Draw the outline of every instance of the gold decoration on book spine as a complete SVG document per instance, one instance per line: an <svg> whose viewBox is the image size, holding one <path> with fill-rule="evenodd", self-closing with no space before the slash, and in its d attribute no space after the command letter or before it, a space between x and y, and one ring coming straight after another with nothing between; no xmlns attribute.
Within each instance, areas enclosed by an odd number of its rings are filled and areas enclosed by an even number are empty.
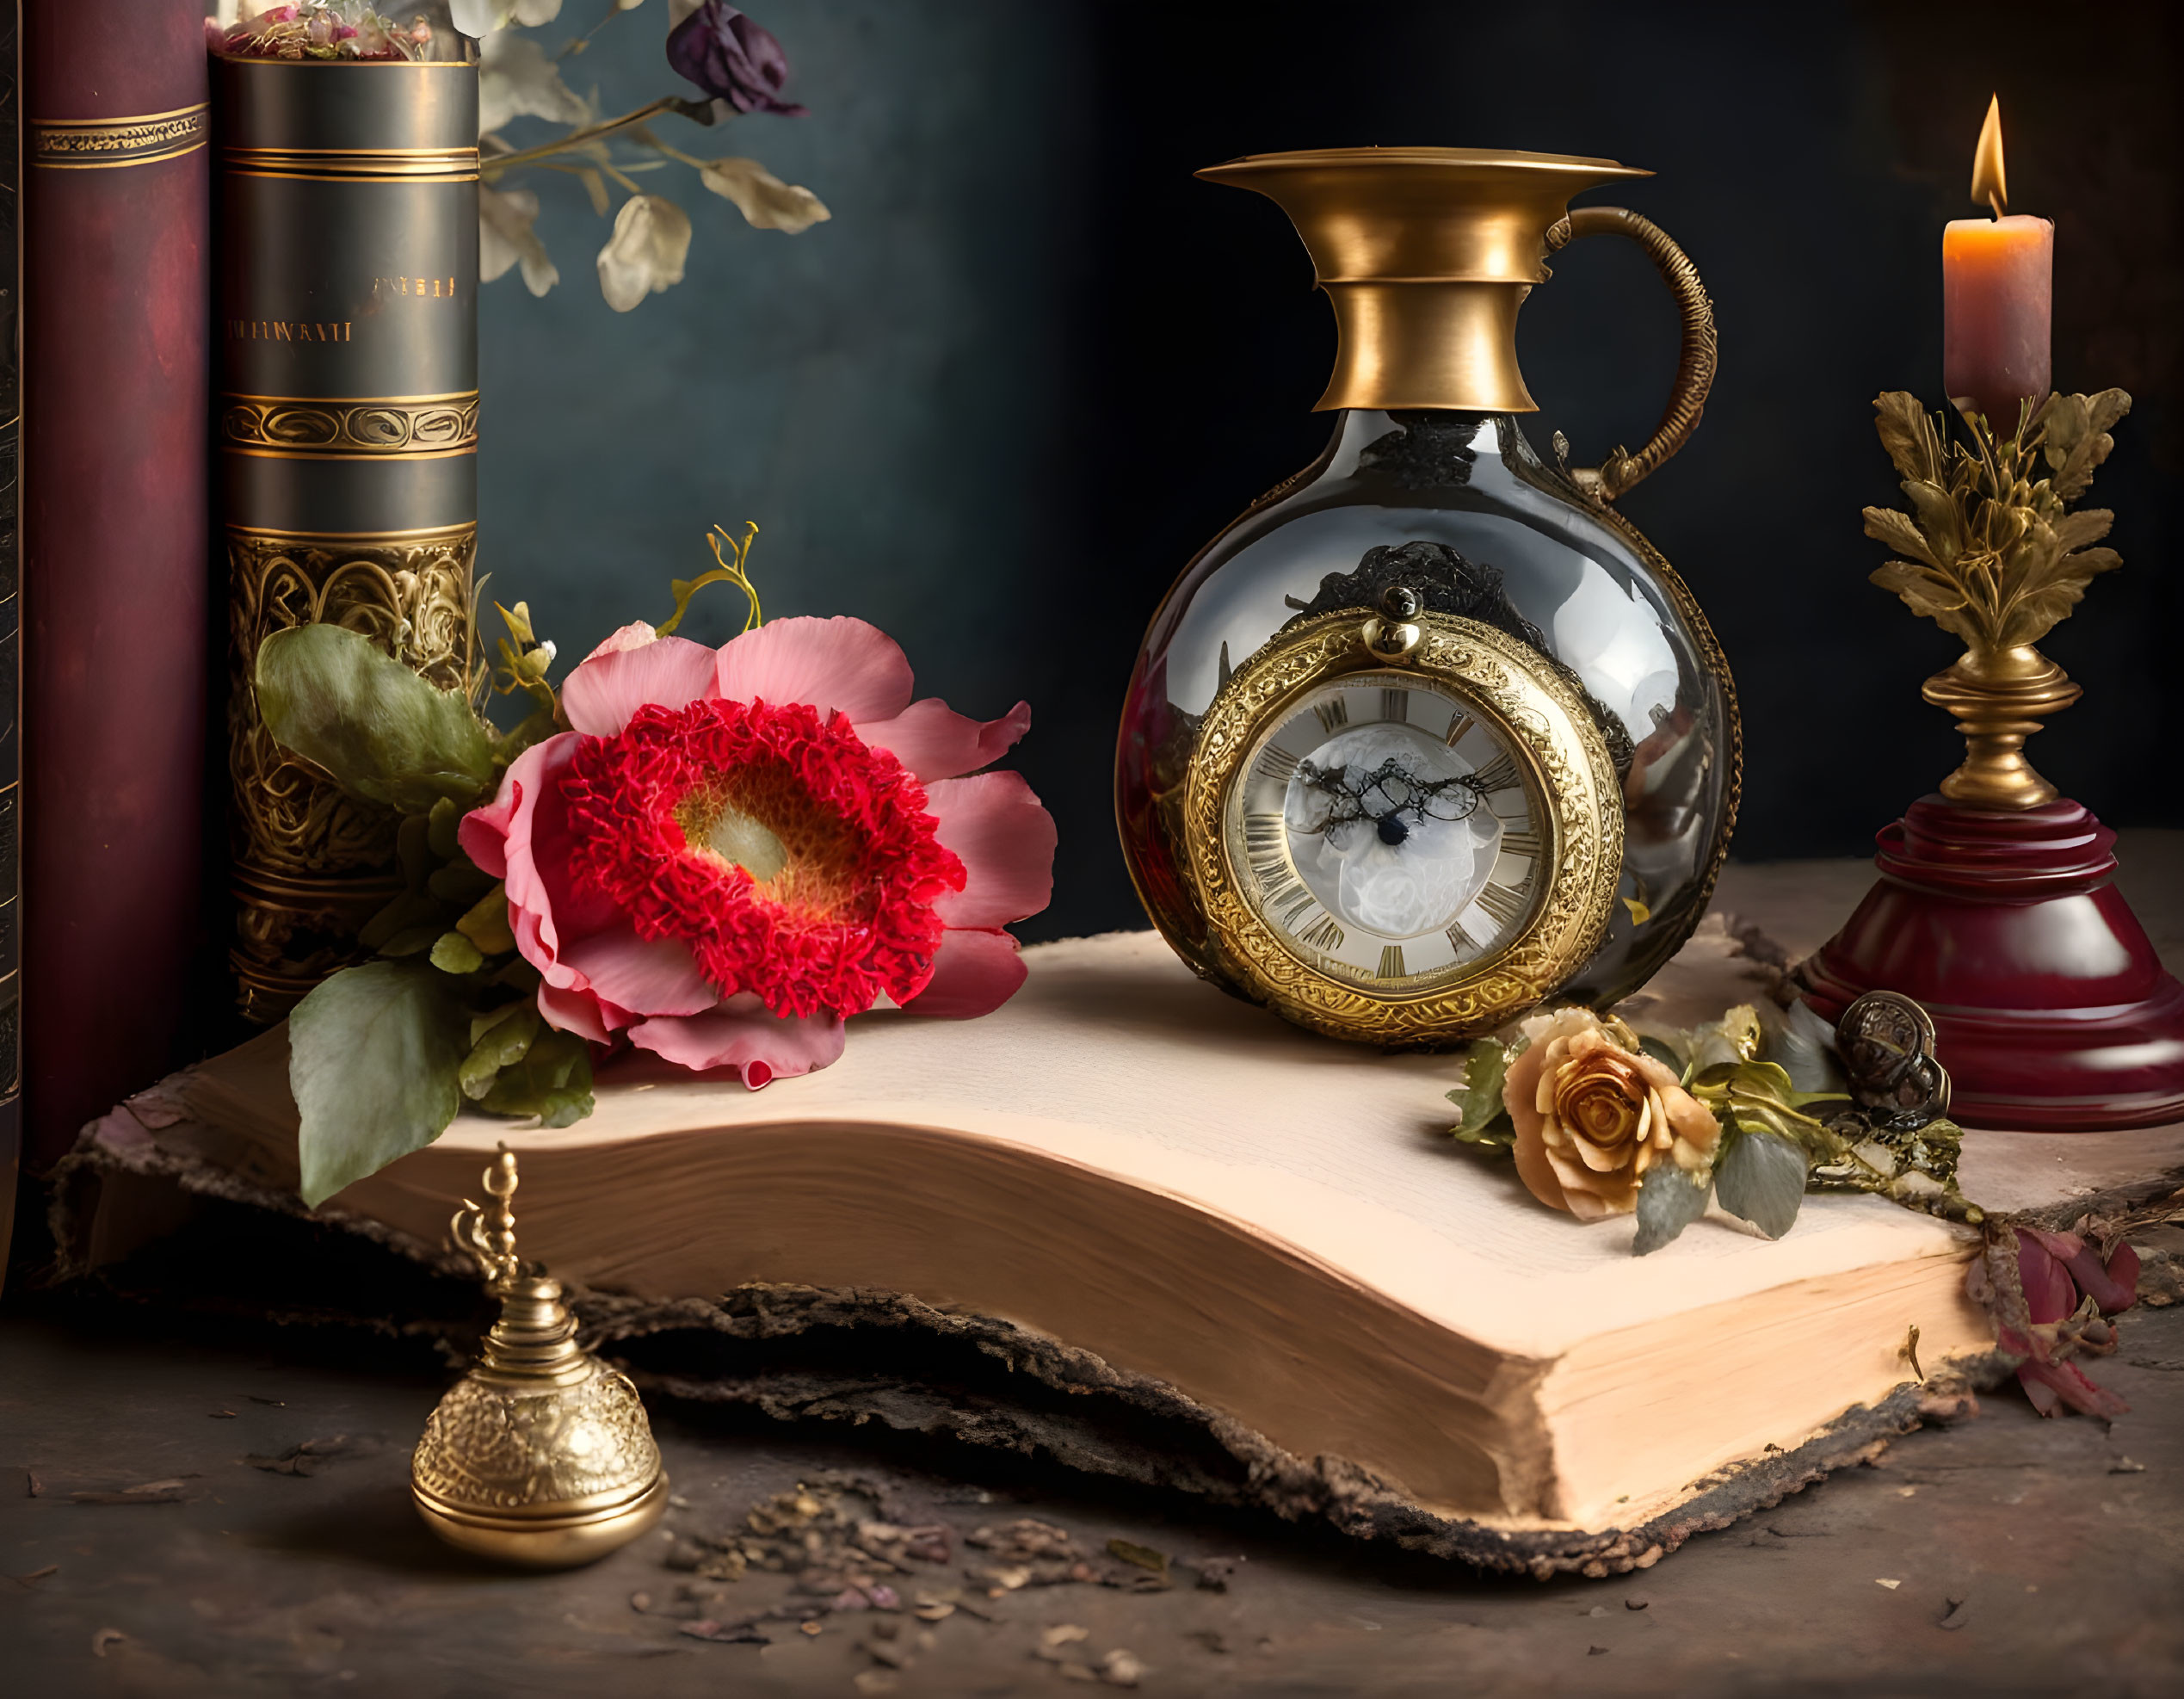
<svg viewBox="0 0 2184 1699"><path fill-rule="evenodd" d="M238 396L225 397L219 429L223 446L250 451L324 454L446 453L475 450L479 396L476 391L448 396L354 399Z"/></svg>
<svg viewBox="0 0 2184 1699"><path fill-rule="evenodd" d="M144 164L187 155L206 146L209 134L209 109L205 102L167 113L106 119L34 120L30 126L31 160L34 166L61 169L109 169Z"/></svg>
<svg viewBox="0 0 2184 1699"><path fill-rule="evenodd" d="M228 538L231 667L228 722L238 930L230 962L239 980L243 1011L254 1020L276 1020L323 977L360 956L352 935L401 887L391 874L398 818L348 797L314 769L291 757L273 740L258 715L252 683L258 646L271 632L312 622L335 623L364 634L441 689L474 689L470 597L476 545L474 524L389 538L292 537L231 528Z"/></svg>
<svg viewBox="0 0 2184 1699"><path fill-rule="evenodd" d="M397 178L414 181L475 182L479 178L480 151L473 146L441 149L223 148L220 158L223 169L232 173L306 179Z"/></svg>
<svg viewBox="0 0 2184 1699"><path fill-rule="evenodd" d="M596 1560L639 1535L657 1522L666 1506L667 1481L641 1401L627 1378L577 1346L577 1324L557 1280L517 1256L512 1200L520 1183L516 1158L504 1144L482 1178L490 1205L466 1201L450 1225L455 1243L472 1256L502 1309L475 1365L435 1409L412 1458L412 1494L421 1515L438 1536L464 1551L528 1568L566 1568Z"/></svg>

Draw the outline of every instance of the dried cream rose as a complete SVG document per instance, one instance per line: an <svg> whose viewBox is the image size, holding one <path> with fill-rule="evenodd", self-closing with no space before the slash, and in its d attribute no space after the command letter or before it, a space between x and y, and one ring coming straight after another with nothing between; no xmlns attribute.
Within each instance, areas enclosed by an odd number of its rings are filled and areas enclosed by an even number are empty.
<svg viewBox="0 0 2184 1699"><path fill-rule="evenodd" d="M1508 1066L1502 1095L1516 1130L1515 1152L1520 1177L1539 1200L1589 1221L1634 1211L1639 1183L1652 1163L1667 1155L1687 1171L1703 1168L1718 1141L1719 1126L1713 1115L1682 1089L1675 1073L1662 1062L1618 1046L1591 1010L1573 1007L1529 1018L1521 1029L1530 1044Z"/></svg>

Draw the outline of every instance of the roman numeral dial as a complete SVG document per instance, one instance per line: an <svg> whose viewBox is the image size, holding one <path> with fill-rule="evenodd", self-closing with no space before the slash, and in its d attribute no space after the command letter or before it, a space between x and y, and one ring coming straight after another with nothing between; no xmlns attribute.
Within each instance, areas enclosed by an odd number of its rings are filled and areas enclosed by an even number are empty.
<svg viewBox="0 0 2184 1699"><path fill-rule="evenodd" d="M1519 782L1517 770L1513 758L1505 751L1498 752L1489 761L1475 769L1473 777L1478 785L1486 793L1490 794L1508 788Z"/></svg>
<svg viewBox="0 0 2184 1699"><path fill-rule="evenodd" d="M1166 765L1126 747L1125 780L1144 769L1147 782L1117 793L1126 810L1146 803L1166 862L1145 859L1139 874L1167 874L1180 889L1172 905L1158 877L1139 879L1156 917L1203 973L1305 1028L1392 1047L1455 1045L1495 1029L1569 985L1613 978L1619 946L1603 943L1626 858L1626 806L1600 724L1545 647L1483 621L1422 613L1409 646L1387 653L1367 646L1382 628L1370 606L1301 619L1255 636L1251 622L1273 614L1285 592L1295 606L1352 546L1331 534L1250 592L1259 602L1204 604L1170 680L1173 732L1160 733ZM1227 637L1231 649L1217 670L1214 639ZM1145 830L1128 814L1125 833Z"/></svg>
<svg viewBox="0 0 2184 1699"><path fill-rule="evenodd" d="M1249 906L1285 950L1313 971L1372 996L1410 999L1471 977L1522 935L1551 875L1539 799L1506 720L1422 672L1348 674L1290 698L1239 758L1233 783L1228 855Z"/></svg>

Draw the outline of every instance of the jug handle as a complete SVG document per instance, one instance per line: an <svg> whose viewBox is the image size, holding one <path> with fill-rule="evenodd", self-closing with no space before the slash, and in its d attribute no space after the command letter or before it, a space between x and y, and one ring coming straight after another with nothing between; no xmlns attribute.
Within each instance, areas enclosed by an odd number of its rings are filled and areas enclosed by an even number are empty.
<svg viewBox="0 0 2184 1699"><path fill-rule="evenodd" d="M1548 231L1545 245L1551 256L1582 235L1614 233L1636 241L1650 258L1676 298L1682 333L1679 362L1669 402L1652 436L1635 455L1619 446L1601 466L1592 468L1564 466L1564 473L1588 494L1604 501L1613 501L1678 452L1696 428L1717 369L1717 338L1712 305L1692 262L1664 231L1643 216L1620 207L1588 207L1571 211ZM1566 455L1566 442L1558 431L1554 441L1558 456Z"/></svg>

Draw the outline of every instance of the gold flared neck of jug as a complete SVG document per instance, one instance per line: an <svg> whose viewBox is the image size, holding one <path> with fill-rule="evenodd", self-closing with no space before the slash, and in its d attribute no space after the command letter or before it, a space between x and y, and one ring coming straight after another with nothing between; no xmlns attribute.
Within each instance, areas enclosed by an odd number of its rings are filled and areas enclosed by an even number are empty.
<svg viewBox="0 0 2184 1699"><path fill-rule="evenodd" d="M1250 156L1200 170L1199 177L1260 192L1282 207L1300 234L1337 318L1338 349L1333 378L1315 411L1438 409L1496 412L1536 411L1517 362L1514 337L1518 309L1532 287L1547 278L1548 236L1576 193L1607 182L1652 175L1612 160L1530 152L1451 148L1348 148Z"/></svg>

